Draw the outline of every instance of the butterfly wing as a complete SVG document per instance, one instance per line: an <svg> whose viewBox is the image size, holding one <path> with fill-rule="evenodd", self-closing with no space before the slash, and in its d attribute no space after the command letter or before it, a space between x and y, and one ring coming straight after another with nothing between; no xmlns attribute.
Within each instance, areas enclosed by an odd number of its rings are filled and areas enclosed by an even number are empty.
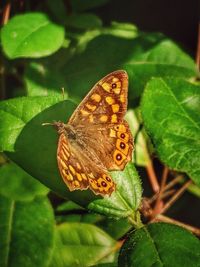
<svg viewBox="0 0 200 267"><path fill-rule="evenodd" d="M59 170L62 177L64 181L67 185L70 191L81 189L79 190L83 190L90 188L95 194L99 194L103 196L108 194L109 196L115 189L115 185L110 176L107 172L105 168L101 164L101 162L94 163L87 155L86 151L78 146L71 145L67 139L64 133L62 133L59 138L57 153L57 158Z"/></svg>
<svg viewBox="0 0 200 267"><path fill-rule="evenodd" d="M93 152L101 161L104 166L109 170L123 170L125 166L132 158L133 145L133 141L131 133L128 124L124 119L118 124L111 124L98 126L91 128L87 127L82 137L84 141Z"/></svg>
<svg viewBox="0 0 200 267"><path fill-rule="evenodd" d="M121 170L125 168L126 163L130 161L132 157L133 141L128 124L124 119L124 116L127 110L128 77L126 72L120 70L111 73L98 82L80 104L70 119L68 124L72 124L78 131L82 132L82 140L98 157L105 167L110 170Z"/></svg>
<svg viewBox="0 0 200 267"><path fill-rule="evenodd" d="M91 90L88 94L83 100L74 112L70 119L68 123L74 126L85 126L90 124L91 126L95 124L113 123L117 123L121 121L126 113L127 107L128 78L127 74L124 70L120 70L111 73L98 82Z"/></svg>

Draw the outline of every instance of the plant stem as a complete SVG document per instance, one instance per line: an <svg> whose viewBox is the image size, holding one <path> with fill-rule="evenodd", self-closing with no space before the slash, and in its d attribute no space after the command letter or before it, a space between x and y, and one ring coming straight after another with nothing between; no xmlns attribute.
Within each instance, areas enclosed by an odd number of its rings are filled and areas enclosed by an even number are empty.
<svg viewBox="0 0 200 267"><path fill-rule="evenodd" d="M199 21L198 28L198 32L197 45L196 60L196 64L199 71L200 69L200 23Z"/></svg>
<svg viewBox="0 0 200 267"><path fill-rule="evenodd" d="M161 198L162 200L171 195L175 193L175 189L173 189L163 192L163 195L162 193ZM158 193L156 194L154 194L153 197L148 200L148 203L151 204L157 199Z"/></svg>
<svg viewBox="0 0 200 267"><path fill-rule="evenodd" d="M137 212L131 214L128 218L129 222L134 226L134 228L138 229L144 226L143 225L143 224L140 217L140 212L137 211Z"/></svg>
<svg viewBox="0 0 200 267"><path fill-rule="evenodd" d="M153 216L155 216L155 214L159 214L160 212L163 207L162 195L165 190L165 187L169 171L169 170L165 165L163 172L161 180L161 184L160 189L158 193L158 195L155 205L153 212Z"/></svg>
<svg viewBox="0 0 200 267"><path fill-rule="evenodd" d="M152 188L152 190L156 193L158 192L160 188L157 177L156 176L153 166L152 162L150 159L148 166L147 164L146 169L148 174L149 180L151 184Z"/></svg>
<svg viewBox="0 0 200 267"><path fill-rule="evenodd" d="M2 20L1 24L3 25L7 24L8 20L9 20L10 14L11 4L9 0L8 4L7 2L3 10Z"/></svg>
<svg viewBox="0 0 200 267"><path fill-rule="evenodd" d="M169 189L178 183L183 179L183 176L181 175L179 175L170 182L166 185L164 189L165 191Z"/></svg>
<svg viewBox="0 0 200 267"><path fill-rule="evenodd" d="M188 187L192 182L190 179L189 181L188 181L177 191L175 195L171 197L171 198L165 205L161 211L160 214L165 213L174 203L183 193Z"/></svg>

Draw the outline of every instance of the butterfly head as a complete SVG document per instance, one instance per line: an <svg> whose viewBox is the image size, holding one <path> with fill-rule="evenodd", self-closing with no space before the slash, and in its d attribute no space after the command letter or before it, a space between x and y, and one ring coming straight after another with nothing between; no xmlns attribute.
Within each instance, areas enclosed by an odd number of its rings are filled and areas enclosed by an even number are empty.
<svg viewBox="0 0 200 267"><path fill-rule="evenodd" d="M68 124L62 123L64 122L56 121L52 123L44 123L42 124L43 126L50 125L57 129L58 134L62 134L64 133L67 138L71 140L75 140L77 139L77 135L75 129L74 131L74 127Z"/></svg>

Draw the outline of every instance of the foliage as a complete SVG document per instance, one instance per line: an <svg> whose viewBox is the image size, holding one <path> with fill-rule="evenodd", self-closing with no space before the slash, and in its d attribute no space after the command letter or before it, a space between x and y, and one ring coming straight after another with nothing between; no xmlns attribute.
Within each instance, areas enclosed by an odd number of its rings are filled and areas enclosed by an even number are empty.
<svg viewBox="0 0 200 267"><path fill-rule="evenodd" d="M108 25L97 15L96 8L106 5L108 0L85 1L71 0L67 9L64 1L54 1L46 0L32 8L26 8L23 15L14 11L8 22L1 28L2 62L1 70L0 135L1 164L0 173L0 263L1 267L34 266L44 267L91 266L113 267L120 266L170 266L200 266L200 244L198 239L188 231L179 226L163 223L155 223L156 216L150 218L150 224L145 224L148 217L143 211L144 203L142 198L145 182L144 170L152 164L152 156L156 155L161 165L171 169L173 178L182 175L180 182L191 179L194 183L187 189L198 198L200 195L200 86L196 78L198 74L194 61L185 51L172 40L160 33L144 33L131 23L112 21ZM127 117L135 142L135 150L133 156L133 162L129 163L123 171L112 171L111 175L117 186L117 190L111 196L103 198L96 196L88 190L70 192L66 187L58 171L56 159L57 133L52 127L42 126L42 123L68 120L76 107L88 91L100 78L117 69L125 69L129 77L129 101ZM60 88L64 88L63 96Z"/></svg>

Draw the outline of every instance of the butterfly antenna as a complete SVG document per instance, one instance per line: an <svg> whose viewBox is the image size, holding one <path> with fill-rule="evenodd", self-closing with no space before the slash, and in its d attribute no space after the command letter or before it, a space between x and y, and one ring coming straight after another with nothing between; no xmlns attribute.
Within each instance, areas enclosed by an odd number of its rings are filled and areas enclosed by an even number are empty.
<svg viewBox="0 0 200 267"><path fill-rule="evenodd" d="M42 123L42 126L52 125L51 126L55 124L52 123Z"/></svg>

